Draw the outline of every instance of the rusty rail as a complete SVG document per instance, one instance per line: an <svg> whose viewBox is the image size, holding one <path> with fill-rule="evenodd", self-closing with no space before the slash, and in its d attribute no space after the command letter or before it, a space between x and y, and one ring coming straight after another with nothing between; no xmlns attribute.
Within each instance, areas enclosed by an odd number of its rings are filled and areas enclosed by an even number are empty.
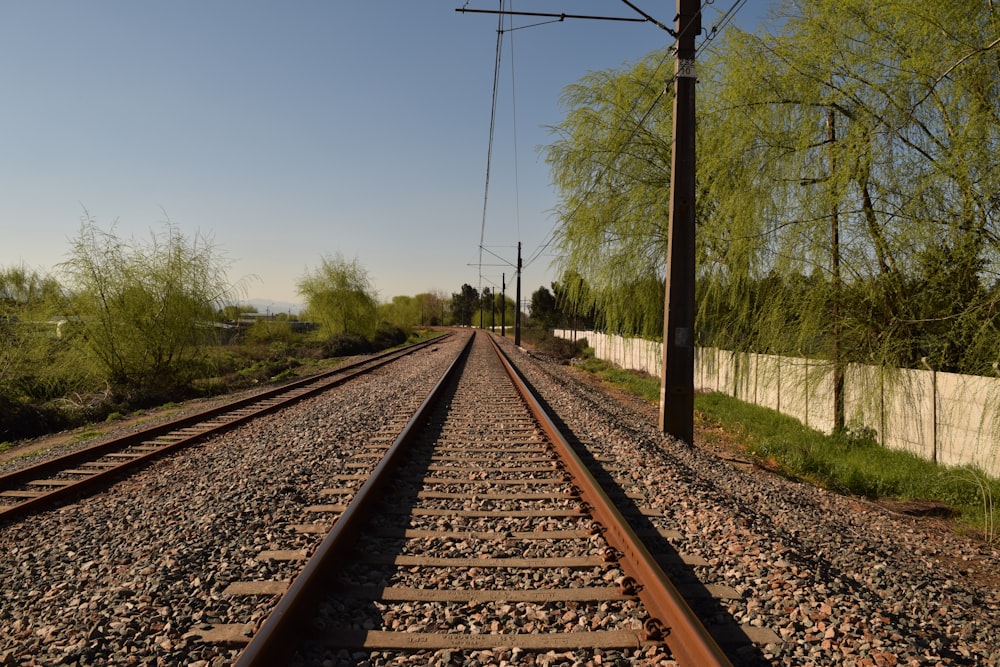
<svg viewBox="0 0 1000 667"><path fill-rule="evenodd" d="M628 523L531 391L507 356L491 337L490 341L525 401L558 451L567 469L580 489L582 498L590 504L592 512L605 529L605 537L609 544L620 551L622 567L639 583L637 594L653 618L646 632L665 642L673 654L682 664L701 667L731 665L729 660Z"/></svg>
<svg viewBox="0 0 1000 667"><path fill-rule="evenodd" d="M432 408L444 388L457 371L463 358L468 355L475 337L473 334L394 441L367 481L362 486L302 571L297 577L237 660L235 667L263 666L281 664L289 649L287 637L302 620L298 617L321 592L322 583L341 562L377 503L379 494L387 477L386 472L392 469Z"/></svg>
<svg viewBox="0 0 1000 667"><path fill-rule="evenodd" d="M291 382L263 392L218 406L132 434L82 449L0 476L0 492L56 475L107 455L156 441L158 447L125 460L118 465L104 469L95 469L92 474L77 480L69 480L66 484L0 509L0 523L11 521L101 488L126 471L137 469L166 454L183 448L214 434L222 432L257 417L270 413L317 394L442 340L442 335L404 348L393 350L316 375ZM213 420L221 420L209 426Z"/></svg>
<svg viewBox="0 0 1000 667"><path fill-rule="evenodd" d="M645 606L651 617L644 630L648 640L665 643L680 664L697 667L730 665L729 661L618 510L545 411L508 358L491 339L493 347L511 380L559 454L595 519L604 526L606 539L620 554L619 565L637 584L635 593ZM348 562L349 554L365 523L375 510L387 478L423 424L434 403L472 348L474 334L378 464L371 475L346 508L318 549L236 661L236 667L253 667L280 663L294 647L296 633L308 624L308 610L314 608L337 570ZM493 637L476 637L484 642L504 646L517 641L517 636L497 635ZM445 635L440 639L444 644L466 646L461 636ZM424 636L421 645L431 641Z"/></svg>

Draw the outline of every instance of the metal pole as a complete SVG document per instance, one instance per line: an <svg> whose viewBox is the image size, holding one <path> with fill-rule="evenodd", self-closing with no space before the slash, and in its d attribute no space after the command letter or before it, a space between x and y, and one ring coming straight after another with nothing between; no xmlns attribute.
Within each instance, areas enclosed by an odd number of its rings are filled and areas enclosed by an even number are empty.
<svg viewBox="0 0 1000 667"><path fill-rule="evenodd" d="M694 378L695 260L695 164L695 39L701 30L699 0L677 0L676 30L678 34L675 67L675 94L673 118L673 150L664 315L664 344L659 423L661 430L689 444L693 443Z"/></svg>
<svg viewBox="0 0 1000 667"><path fill-rule="evenodd" d="M521 242L518 242L517 275L516 273L516 299L515 322L515 331L514 344L520 347L521 335L521 273L522 267L521 246Z"/></svg>
<svg viewBox="0 0 1000 667"><path fill-rule="evenodd" d="M502 275L502 298L501 321L501 336L505 338L506 322L506 299L505 295L506 289L505 276L505 272Z"/></svg>

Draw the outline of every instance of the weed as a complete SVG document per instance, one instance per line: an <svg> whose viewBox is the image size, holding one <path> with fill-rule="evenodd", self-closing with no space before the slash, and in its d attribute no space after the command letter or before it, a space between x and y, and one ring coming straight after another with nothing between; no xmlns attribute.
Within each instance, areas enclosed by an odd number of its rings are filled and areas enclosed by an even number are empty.
<svg viewBox="0 0 1000 667"><path fill-rule="evenodd" d="M990 478L977 468L971 467L964 467L952 472L952 476L975 489L977 498L981 503L982 528L985 540L990 544L994 543L998 538L997 529L997 510L994 499L995 494L1000 500L1000 483Z"/></svg>
<svg viewBox="0 0 1000 667"><path fill-rule="evenodd" d="M298 376L293 368L288 368L276 375L271 378L271 382L278 382L290 379L296 378Z"/></svg>
<svg viewBox="0 0 1000 667"><path fill-rule="evenodd" d="M75 443L94 438L103 435L104 432L99 430L85 430L78 433L73 436L70 442Z"/></svg>

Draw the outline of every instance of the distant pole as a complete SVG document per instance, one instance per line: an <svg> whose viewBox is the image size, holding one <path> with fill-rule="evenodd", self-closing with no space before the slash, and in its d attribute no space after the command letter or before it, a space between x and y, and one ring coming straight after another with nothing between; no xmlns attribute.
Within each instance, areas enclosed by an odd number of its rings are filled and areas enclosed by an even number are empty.
<svg viewBox="0 0 1000 667"><path fill-rule="evenodd" d="M699 0L677 0L676 30L678 34L675 64L675 95L673 117L673 153L671 173L671 196L669 213L661 392L659 423L661 431L693 445L694 397L695 243L695 162L695 39L701 30Z"/></svg>
<svg viewBox="0 0 1000 667"><path fill-rule="evenodd" d="M515 323L515 335L514 344L520 347L521 333L521 273L522 267L521 246L521 242L518 242L517 272L516 275L516 300Z"/></svg>
<svg viewBox="0 0 1000 667"><path fill-rule="evenodd" d="M506 289L505 276L505 272L502 275L502 298L501 321L501 336L505 338L506 319L505 321L506 307L506 300L505 293Z"/></svg>

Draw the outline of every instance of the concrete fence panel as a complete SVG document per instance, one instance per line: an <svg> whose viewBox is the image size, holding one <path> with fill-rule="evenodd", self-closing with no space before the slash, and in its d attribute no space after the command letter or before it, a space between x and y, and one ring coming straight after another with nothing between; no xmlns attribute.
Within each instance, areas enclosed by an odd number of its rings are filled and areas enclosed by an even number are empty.
<svg viewBox="0 0 1000 667"><path fill-rule="evenodd" d="M985 470L993 470L1000 475L1000 462L994 444L998 438L997 406L1000 401L1000 379L938 372L936 376L937 414L937 452L939 462L949 465L973 464Z"/></svg>
<svg viewBox="0 0 1000 667"><path fill-rule="evenodd" d="M894 373L886 373L885 388L885 446L905 450L927 459L936 460L934 414L934 404L933 373L929 371L909 369L897 369Z"/></svg>
<svg viewBox="0 0 1000 667"><path fill-rule="evenodd" d="M775 355L755 354L755 403L761 406L780 411L781 407L781 358Z"/></svg>
<svg viewBox="0 0 1000 667"><path fill-rule="evenodd" d="M947 465L975 464L993 476L1000 476L1000 378L988 378L911 369L890 369L850 363L845 369L844 400L847 426L871 429L884 446L909 451L917 455ZM829 433L834 429L833 363L819 360L729 351L715 348L695 348L695 389L718 391L744 401L781 411L822 432ZM555 334L565 338L586 337L598 358L656 376L661 374L662 343L596 333L560 330Z"/></svg>
<svg viewBox="0 0 1000 667"><path fill-rule="evenodd" d="M862 428L871 430L879 443L885 445L885 433L886 429L885 418L883 370L879 367L859 364L848 364L845 370L844 395L846 425L850 428ZM831 392L832 390L832 364L831 366Z"/></svg>
<svg viewBox="0 0 1000 667"><path fill-rule="evenodd" d="M809 385L810 381L810 360L788 357L780 357L780 384L779 388L780 404L779 411L797 419L807 426L811 426L810 417Z"/></svg>

